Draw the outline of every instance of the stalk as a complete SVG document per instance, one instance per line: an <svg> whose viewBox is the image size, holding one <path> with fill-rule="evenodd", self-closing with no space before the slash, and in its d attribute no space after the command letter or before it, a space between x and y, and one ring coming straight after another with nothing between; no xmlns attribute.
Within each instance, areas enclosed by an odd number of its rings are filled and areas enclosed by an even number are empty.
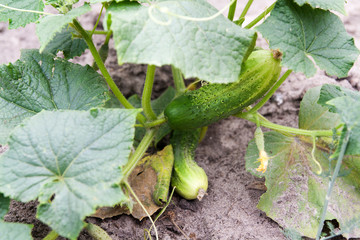
<svg viewBox="0 0 360 240"><path fill-rule="evenodd" d="M133 154L130 158L129 161L123 169L123 173L125 181L128 177L137 164L138 162L143 156L146 151L150 145L155 135L156 131L155 129L149 129L151 130L147 130L147 131L137 148Z"/></svg>
<svg viewBox="0 0 360 240"><path fill-rule="evenodd" d="M240 15L239 20L242 19L244 19L249 9L253 2L253 0L248 0L248 1L245 6L241 14Z"/></svg>
<svg viewBox="0 0 360 240"><path fill-rule="evenodd" d="M291 134L307 136L314 137L320 137L324 136L331 137L333 134L332 130L307 130L289 127L276 124L264 119L264 118L259 117L258 119L255 114L241 113L234 115L234 116L242 118L252 122L256 124L259 120L260 125L268 128L274 130L282 132Z"/></svg>
<svg viewBox="0 0 360 240"><path fill-rule="evenodd" d="M101 16L104 8L104 5L103 5L100 11L99 15L95 24L93 28L93 29L89 35L90 35L91 38L94 33L100 21Z"/></svg>
<svg viewBox="0 0 360 240"><path fill-rule="evenodd" d="M344 134L344 138L343 139L338 157L336 166L334 170L334 172L329 183L329 185L322 210L320 221L316 238L316 240L320 240L321 233L323 228L329 202L331 193L334 186L335 181L338 175L346 149L348 144L349 138L350 137L349 130L348 132L345 124L342 134Z"/></svg>
<svg viewBox="0 0 360 240"><path fill-rule="evenodd" d="M186 87L183 79L181 71L175 67L171 65L171 67L174 83L176 91L176 95L180 95L186 91Z"/></svg>
<svg viewBox="0 0 360 240"><path fill-rule="evenodd" d="M292 70L287 70L282 76L275 84L265 96L247 113L254 113L262 107L271 97L280 86L287 78L290 74L291 74Z"/></svg>
<svg viewBox="0 0 360 240"><path fill-rule="evenodd" d="M128 109L134 109L134 108L131 104L123 95L113 80L106 68L91 38L76 19L74 19L72 25L77 32L81 35L87 44L89 48L90 52L91 52L98 67L110 88L114 94L118 99L123 106ZM141 123L143 124L146 120L144 116L140 114L137 115L137 120Z"/></svg>
<svg viewBox="0 0 360 240"><path fill-rule="evenodd" d="M228 17L229 20L232 21L233 21L234 16L236 8L237 2L237 0L236 0L232 2L229 8Z"/></svg>
<svg viewBox="0 0 360 240"><path fill-rule="evenodd" d="M153 65L148 65L147 70L145 83L142 96L142 107L145 115L148 120L156 120L156 115L153 110L151 106L151 97L156 67Z"/></svg>
<svg viewBox="0 0 360 240"><path fill-rule="evenodd" d="M275 2L270 6L263 12L251 22L243 28L247 29L250 29L252 27L264 18L268 13L272 11L274 7L276 2Z"/></svg>

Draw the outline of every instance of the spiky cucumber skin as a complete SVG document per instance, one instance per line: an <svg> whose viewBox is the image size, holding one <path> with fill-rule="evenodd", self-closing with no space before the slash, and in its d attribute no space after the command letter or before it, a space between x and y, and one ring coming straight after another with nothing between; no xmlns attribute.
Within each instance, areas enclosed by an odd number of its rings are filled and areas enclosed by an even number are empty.
<svg viewBox="0 0 360 240"><path fill-rule="evenodd" d="M279 77L281 69L280 63L280 59L275 59L271 50L258 50L251 53L249 57L243 64L241 73L237 82L226 84L208 84L194 91L189 91L173 100L166 108L164 113L171 128L176 129L193 129L209 125L217 121L239 112L260 98L272 87Z"/></svg>
<svg viewBox="0 0 360 240"><path fill-rule="evenodd" d="M178 194L186 199L191 200L196 198L200 199L206 191L208 187L208 179L206 174L204 170L199 166L197 164L194 159L195 157L195 151L197 147L199 141L200 135L200 128L192 131L187 131L175 130L171 138L171 144L173 148L174 158L174 163L171 181L171 186L176 187L175 190Z"/></svg>

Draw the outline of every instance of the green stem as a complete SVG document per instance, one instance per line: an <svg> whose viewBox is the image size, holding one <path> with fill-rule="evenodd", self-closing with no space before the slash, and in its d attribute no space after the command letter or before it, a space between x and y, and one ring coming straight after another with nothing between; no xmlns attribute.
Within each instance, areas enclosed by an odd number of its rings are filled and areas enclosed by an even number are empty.
<svg viewBox="0 0 360 240"><path fill-rule="evenodd" d="M104 7L103 5L100 11L99 15L95 24L93 28L93 29L89 35L90 35L91 38L94 33L100 21L101 16L104 8Z"/></svg>
<svg viewBox="0 0 360 240"><path fill-rule="evenodd" d="M342 161L348 144L350 135L345 125L342 134L344 134L344 137L342 141L340 152L338 156L336 167L335 166L334 172L329 183L329 185L322 210L322 212L318 229L317 233L316 240L319 240L322 232L327 211L328 205L334 184L340 170L341 164L342 166Z"/></svg>
<svg viewBox="0 0 360 240"><path fill-rule="evenodd" d="M94 238L96 240L112 240L112 239L107 233L107 232L100 227L94 224L90 223L88 223L85 227L90 236Z"/></svg>
<svg viewBox="0 0 360 240"><path fill-rule="evenodd" d="M55 239L59 236L58 233L57 233L53 230L45 236L46 237L42 239L45 240L57 240Z"/></svg>
<svg viewBox="0 0 360 240"><path fill-rule="evenodd" d="M253 2L253 0L248 0L248 1L245 6L243 10L240 15L239 19L240 19L244 18Z"/></svg>
<svg viewBox="0 0 360 240"><path fill-rule="evenodd" d="M254 113L260 109L271 97L280 86L287 78L290 74L291 74L292 70L287 70L282 76L275 84L265 96L248 112L250 113Z"/></svg>
<svg viewBox="0 0 360 240"><path fill-rule="evenodd" d="M186 91L186 87L183 79L181 71L175 67L171 65L172 74L176 91L176 95L180 95Z"/></svg>
<svg viewBox="0 0 360 240"><path fill-rule="evenodd" d="M237 0L236 0L230 5L228 14L228 18L230 21L234 21L233 20L235 13L237 2Z"/></svg>
<svg viewBox="0 0 360 240"><path fill-rule="evenodd" d="M89 48L90 52L91 52L98 67L110 88L114 94L118 99L123 106L128 109L134 109L134 108L131 104L123 95L113 80L106 68L91 38L76 19L74 19L72 25L77 32L81 35L87 44ZM137 115L137 120L141 123L143 124L146 120L144 116L140 114Z"/></svg>
<svg viewBox="0 0 360 240"><path fill-rule="evenodd" d="M264 118L259 117L257 119L256 114L242 113L241 114L237 114L234 116L239 117L245 119L252 122L256 124L259 119L259 121L261 126L267 127L267 128L282 132L298 135L309 136L313 137L320 136L332 136L333 134L332 130L307 130L289 127L276 124L264 119Z"/></svg>
<svg viewBox="0 0 360 240"><path fill-rule="evenodd" d="M148 65L147 70L145 83L142 96L142 105L143 111L145 115L148 120L156 120L156 115L153 110L151 106L151 97L154 80L155 72L156 67L153 65Z"/></svg>
<svg viewBox="0 0 360 240"><path fill-rule="evenodd" d="M151 128L162 124L166 122L167 122L166 118L162 117L164 118L160 118L151 122L145 123L144 126L146 128Z"/></svg>
<svg viewBox="0 0 360 240"><path fill-rule="evenodd" d="M104 44L108 44L112 35L112 31L111 30L107 32L106 37L104 43Z"/></svg>
<svg viewBox="0 0 360 240"><path fill-rule="evenodd" d="M268 13L272 11L274 7L276 2L275 2L270 6L263 12L251 22L243 28L247 29L250 29L252 27L264 18Z"/></svg>
<svg viewBox="0 0 360 240"><path fill-rule="evenodd" d="M130 192L135 199L136 201L141 207L148 217L152 224L152 226L154 226L155 235L157 240L158 240L158 233L154 222L147 210L141 202L139 198L138 198L136 194L133 190L130 185L126 180L124 183L126 187Z"/></svg>
<svg viewBox="0 0 360 240"><path fill-rule="evenodd" d="M91 32L93 36L93 34L103 35L107 35L109 31L100 30L97 30L93 31L86 31L90 34Z"/></svg>
<svg viewBox="0 0 360 240"><path fill-rule="evenodd" d="M155 129L149 129L151 130L147 130L147 131L140 143L135 151L131 156L128 162L124 168L123 169L123 173L125 181L128 177L137 164L138 162L143 156L146 151L150 145L155 135L156 131Z"/></svg>

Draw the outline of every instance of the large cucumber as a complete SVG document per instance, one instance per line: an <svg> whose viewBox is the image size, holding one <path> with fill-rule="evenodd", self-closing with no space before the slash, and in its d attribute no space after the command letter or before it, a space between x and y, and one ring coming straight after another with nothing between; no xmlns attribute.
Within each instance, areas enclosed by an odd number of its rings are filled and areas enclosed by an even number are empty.
<svg viewBox="0 0 360 240"><path fill-rule="evenodd" d="M170 126L174 129L192 129L206 126L219 120L239 112L260 98L272 87L279 77L281 69L280 62L281 57L278 51L262 50L258 50L251 53L249 57L243 64L241 73L237 82L228 84L208 84L194 91L189 91L173 100L166 108L164 112Z"/></svg>
<svg viewBox="0 0 360 240"><path fill-rule="evenodd" d="M195 150L198 144L200 136L200 129L197 129L193 131L187 131L175 130L171 138L171 144L173 148L174 158L174 163L172 175L171 180L171 184L175 189L178 194L186 199L190 200L198 198L200 201L205 194L208 187L208 180L207 176L205 172L194 160L195 154Z"/></svg>

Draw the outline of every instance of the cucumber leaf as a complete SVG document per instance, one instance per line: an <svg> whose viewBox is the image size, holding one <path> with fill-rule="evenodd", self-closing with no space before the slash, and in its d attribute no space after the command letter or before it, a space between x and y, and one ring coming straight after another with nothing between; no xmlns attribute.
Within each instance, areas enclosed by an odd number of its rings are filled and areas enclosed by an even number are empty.
<svg viewBox="0 0 360 240"><path fill-rule="evenodd" d="M75 31L74 30L67 27L64 27L61 32L56 33L55 37L47 44L44 50L44 52L48 52L53 54L55 55L60 51L62 51L64 55L65 59L70 59L76 56L80 56L88 47L86 43L83 39L77 38L73 38L73 33L75 33Z"/></svg>
<svg viewBox="0 0 360 240"><path fill-rule="evenodd" d="M36 26L36 33L39 38L40 44L41 44L40 51L40 52L44 51L45 47L56 37L56 34L62 31L64 27L65 27L70 23L76 18L90 11L91 11L91 9L90 5L86 4L82 6L74 9L65 14L57 15L49 15L47 16L42 18Z"/></svg>
<svg viewBox="0 0 360 240"><path fill-rule="evenodd" d="M297 4L301 6L305 4L309 4L310 5L314 8L320 8L326 10L334 10L340 12L338 13L346 14L345 7L345 1L343 0L294 0Z"/></svg>
<svg viewBox="0 0 360 240"><path fill-rule="evenodd" d="M278 0L270 16L257 29L261 32L263 36L269 40L271 49L280 49L283 53L283 58L282 65L297 72L303 72L308 78L316 73L316 69L310 57L312 57L316 64L328 74L340 77L346 77L350 69L360 53L354 44L354 39L348 35L339 17L332 13L321 9L314 9L307 4L300 7L291 0Z"/></svg>
<svg viewBox="0 0 360 240"><path fill-rule="evenodd" d="M0 221L1 221L8 211L10 203L10 199L7 197L5 197L1 192L0 195Z"/></svg>
<svg viewBox="0 0 360 240"><path fill-rule="evenodd" d="M276 132L267 132L264 134L265 142L265 149L271 157L267 170L264 174L260 173L255 170L259 164L257 160L259 152L253 139L249 144L246 154L246 169L254 175L261 177L265 176L267 191L262 195L258 204L258 208L263 211L285 229L292 229L298 232L303 236L315 238L319 224L319 220L329 181L329 177L336 163L328 160L330 153L324 148L316 148L315 153L316 160L320 163L323 169L322 177L314 173L319 169L311 157L312 145L296 137L288 137ZM360 188L360 158L347 156L344 160L340 175L337 179L331 197L326 218L329 220L336 219L339 223L341 229L345 229L352 220L359 217L360 207L360 193L358 189ZM348 233L348 237L360 237L360 229L356 229Z"/></svg>
<svg viewBox="0 0 360 240"><path fill-rule="evenodd" d="M5 8L0 6L0 21L10 22L9 23L9 29L15 29L19 27L23 27L27 25L29 23L35 22L39 19L40 15L37 13L26 12L13 10ZM0 3L6 6L19 9L32 10L39 11L43 11L44 7L43 1L41 0L2 0Z"/></svg>
<svg viewBox="0 0 360 240"><path fill-rule="evenodd" d="M320 95L321 86L317 86L319 87L312 88L307 91L302 100L300 105L299 118L299 128L303 129L312 130L328 130L333 128L341 123L340 117L338 114L330 112L328 108L319 104L318 102Z"/></svg>
<svg viewBox="0 0 360 240"><path fill-rule="evenodd" d="M349 140L345 154L350 155L360 155L360 112L357 110L360 109L360 93L355 91L350 90L345 88L333 85L325 84L321 89L320 97L318 103L329 108L331 112L335 112L339 114L343 123L345 123L350 134Z"/></svg>
<svg viewBox="0 0 360 240"><path fill-rule="evenodd" d="M42 110L70 109L79 110L87 110L93 107L103 106L108 98L108 88L102 77L89 66L82 66L59 59L54 59L53 54L39 54L37 50L22 50L21 59L13 64L5 65L0 65L0 143L5 143L10 131L24 119L34 115Z"/></svg>
<svg viewBox="0 0 360 240"><path fill-rule="evenodd" d="M127 198L118 184L122 179L121 167L127 163L134 135L134 128L135 120L138 110L115 109L92 109L88 111L65 110L53 111L44 111L26 120L14 130L9 138L9 150L0 156L0 191L14 199L24 202L37 199L40 203L37 209L37 217L61 235L71 239L76 239L84 225L85 216L92 214L98 206L110 206L127 201Z"/></svg>
<svg viewBox="0 0 360 240"><path fill-rule="evenodd" d="M24 224L18 223L5 222L1 220L0 221L0 240L10 240L15 239L28 240L32 240L31 231L33 225Z"/></svg>
<svg viewBox="0 0 360 240"><path fill-rule="evenodd" d="M177 15L195 18L205 18L218 13L216 9L204 0L166 0L156 2L149 6L145 6L134 2L112 3L108 9L105 22L111 19L111 30L113 30L115 45L119 64L126 62L152 64L158 66L168 64L180 69L185 78L196 77L214 83L227 83L237 81L241 68L241 64L255 36L254 31L243 29L221 15L213 19L204 21L185 20ZM159 10L172 12L171 14L163 13Z"/></svg>

